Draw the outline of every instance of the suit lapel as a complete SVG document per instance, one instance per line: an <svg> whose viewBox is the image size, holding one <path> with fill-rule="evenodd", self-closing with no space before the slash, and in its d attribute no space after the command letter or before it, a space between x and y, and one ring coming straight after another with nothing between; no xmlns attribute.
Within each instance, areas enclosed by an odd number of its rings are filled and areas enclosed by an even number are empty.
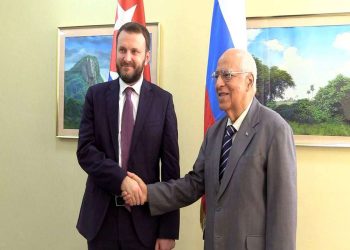
<svg viewBox="0 0 350 250"><path fill-rule="evenodd" d="M225 172L222 179L217 198L219 199L222 195L227 187L237 166L237 164L242 155L246 150L249 144L254 136L256 132L255 127L259 121L259 104L255 97L245 119L244 120L236 135L236 137L233 143Z"/></svg>
<svg viewBox="0 0 350 250"><path fill-rule="evenodd" d="M107 111L109 123L109 127L113 144L113 146L115 153L117 161L119 160L118 145L118 125L119 105L119 79L110 82L109 90L106 93L106 99Z"/></svg>
<svg viewBox="0 0 350 250"><path fill-rule="evenodd" d="M152 88L152 84L145 81L143 81L141 88L137 112L134 129L132 139L131 145L130 152L133 152L139 136L141 132L150 107L151 107L151 104L153 95Z"/></svg>

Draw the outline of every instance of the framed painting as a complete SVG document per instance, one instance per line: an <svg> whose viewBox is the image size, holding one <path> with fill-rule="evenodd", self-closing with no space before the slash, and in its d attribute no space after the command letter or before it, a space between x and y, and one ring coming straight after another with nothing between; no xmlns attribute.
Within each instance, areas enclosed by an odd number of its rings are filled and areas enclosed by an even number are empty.
<svg viewBox="0 0 350 250"><path fill-rule="evenodd" d="M114 25L99 25L96 26L58 27L58 53L57 96L57 137L66 138L77 138L82 111L86 92L89 86L102 82L108 81L109 73L110 56L112 45ZM150 65L152 82L158 83L159 41L159 23L147 23L146 25L151 35L151 60Z"/></svg>
<svg viewBox="0 0 350 250"><path fill-rule="evenodd" d="M329 146L350 147L350 13L341 14L313 15L270 17L253 17L247 19L248 33L248 50L254 57L257 64L258 71L256 96L260 102L278 112L291 126L294 132L296 145L305 146Z"/></svg>

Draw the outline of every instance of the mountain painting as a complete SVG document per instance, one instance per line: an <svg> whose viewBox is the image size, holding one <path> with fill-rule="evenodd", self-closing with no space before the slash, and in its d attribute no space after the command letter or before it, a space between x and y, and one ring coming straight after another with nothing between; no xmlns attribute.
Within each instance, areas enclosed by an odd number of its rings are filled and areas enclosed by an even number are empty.
<svg viewBox="0 0 350 250"><path fill-rule="evenodd" d="M278 112L282 117L288 121L296 135L341 136L350 136L350 25L328 25L324 26L306 26L284 27L254 28L248 29L248 50L255 58L258 70L257 85L257 97L261 103Z"/></svg>
<svg viewBox="0 0 350 250"><path fill-rule="evenodd" d="M64 75L64 129L78 129L79 127L86 91L89 87L97 83L103 82L108 80L110 54L112 43L112 35L100 36L87 36L65 37L65 52Z"/></svg>

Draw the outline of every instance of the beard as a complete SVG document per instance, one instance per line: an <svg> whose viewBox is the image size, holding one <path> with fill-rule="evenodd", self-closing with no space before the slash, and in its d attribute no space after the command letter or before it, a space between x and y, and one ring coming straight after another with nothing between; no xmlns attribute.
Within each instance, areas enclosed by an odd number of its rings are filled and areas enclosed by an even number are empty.
<svg viewBox="0 0 350 250"><path fill-rule="evenodd" d="M125 63L127 62L117 62L117 73L118 73L120 78L126 83L129 84L134 83L139 80L143 71L145 61L144 59L141 65L137 65L133 62ZM133 72L123 72L122 67L124 66L128 66L133 68L134 69Z"/></svg>

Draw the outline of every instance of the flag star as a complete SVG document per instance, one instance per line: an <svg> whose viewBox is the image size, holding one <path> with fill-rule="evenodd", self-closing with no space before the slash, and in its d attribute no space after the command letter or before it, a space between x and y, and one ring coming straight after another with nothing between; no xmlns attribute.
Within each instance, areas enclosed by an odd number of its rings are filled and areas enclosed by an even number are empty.
<svg viewBox="0 0 350 250"><path fill-rule="evenodd" d="M137 5L132 6L132 7L127 10L125 10L120 6L119 1L117 7L118 18L116 21L114 28L114 30L119 30L120 27L124 24L131 21L134 14L135 10L137 6Z"/></svg>
<svg viewBox="0 0 350 250"><path fill-rule="evenodd" d="M112 71L110 71L110 78L113 80L117 79L119 76L120 75L116 72Z"/></svg>

